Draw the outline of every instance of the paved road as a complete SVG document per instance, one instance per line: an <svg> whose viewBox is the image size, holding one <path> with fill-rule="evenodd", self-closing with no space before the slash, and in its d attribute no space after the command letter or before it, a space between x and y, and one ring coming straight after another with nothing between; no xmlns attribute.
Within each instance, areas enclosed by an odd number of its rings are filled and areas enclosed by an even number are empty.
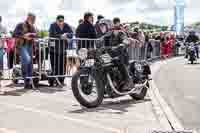
<svg viewBox="0 0 200 133"><path fill-rule="evenodd" d="M156 74L155 81L159 89L161 94L170 106L184 126L188 129L195 129L199 131L200 133L200 64L190 65L186 60L181 57L180 59L172 61L162 67L158 73Z"/></svg>
<svg viewBox="0 0 200 133"><path fill-rule="evenodd" d="M73 97L72 93L70 89L69 84L65 89L61 90L58 88L51 88L47 87L44 82L44 86L39 89L41 91L28 91L20 90L20 85L19 87L9 88L13 86L10 86L4 89L13 90L5 96L0 96L0 133L1 133L1 128L4 128L8 130L16 131L16 133L64 133L69 132L78 133L78 132L85 133L116 133L122 130L128 130L128 132L141 133L150 133L151 130L162 130L162 127L156 116L152 107L151 99L148 97L143 101L136 102L128 97L124 97L120 99L112 100L105 100L102 106L98 108L94 109L86 109L81 107L76 101Z"/></svg>

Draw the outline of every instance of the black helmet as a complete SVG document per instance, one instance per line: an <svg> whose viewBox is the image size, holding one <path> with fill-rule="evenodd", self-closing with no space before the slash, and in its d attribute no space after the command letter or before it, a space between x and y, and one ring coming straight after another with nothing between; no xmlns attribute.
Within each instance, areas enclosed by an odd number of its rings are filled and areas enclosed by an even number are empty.
<svg viewBox="0 0 200 133"><path fill-rule="evenodd" d="M196 32L194 30L190 30L189 32L190 34L194 34Z"/></svg>
<svg viewBox="0 0 200 133"><path fill-rule="evenodd" d="M97 17L97 21L98 20L104 19L104 16L100 15L98 15Z"/></svg>
<svg viewBox="0 0 200 133"><path fill-rule="evenodd" d="M102 19L99 21L99 25L103 25L102 24L106 25L108 29L111 29L112 27L112 21L108 19Z"/></svg>

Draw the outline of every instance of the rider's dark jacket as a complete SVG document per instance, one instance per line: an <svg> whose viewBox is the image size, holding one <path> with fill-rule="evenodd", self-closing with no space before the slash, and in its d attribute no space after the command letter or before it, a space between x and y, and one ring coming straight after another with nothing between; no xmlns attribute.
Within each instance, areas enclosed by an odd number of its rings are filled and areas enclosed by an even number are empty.
<svg viewBox="0 0 200 133"><path fill-rule="evenodd" d="M127 34L123 31L118 29L114 29L108 33L107 34L105 38L104 37L105 42L105 46L114 46L112 47L118 46L118 45L123 43L124 40L128 38Z"/></svg>
<svg viewBox="0 0 200 133"><path fill-rule="evenodd" d="M188 35L186 38L185 42L189 42L188 43L194 42L195 43L199 41L199 37L196 35Z"/></svg>
<svg viewBox="0 0 200 133"><path fill-rule="evenodd" d="M51 24L49 31L49 37L54 38L58 38L56 39L50 39L50 45L49 43L50 49L49 48L50 52L50 53L63 54L64 54L66 50L68 47L68 42L66 40L62 40L61 37L64 33L68 33L68 38L72 38L72 36L73 32L71 27L66 23L64 23L64 25L63 29L60 28L56 22L55 22Z"/></svg>
<svg viewBox="0 0 200 133"><path fill-rule="evenodd" d="M128 37L126 33L119 29L113 29L113 30L107 33L104 38L105 44L105 46L114 47L118 47L118 48L111 51L110 52L111 56L114 57L119 56L122 64L128 64L129 57L128 54L127 49L121 48L120 49L119 45L124 43L122 42L127 39L128 39Z"/></svg>

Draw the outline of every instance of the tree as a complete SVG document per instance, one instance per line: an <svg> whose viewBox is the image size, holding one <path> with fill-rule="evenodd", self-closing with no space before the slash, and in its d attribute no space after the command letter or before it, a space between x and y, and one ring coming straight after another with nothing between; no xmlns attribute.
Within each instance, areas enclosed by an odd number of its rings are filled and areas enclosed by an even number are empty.
<svg viewBox="0 0 200 133"><path fill-rule="evenodd" d="M48 33L49 35L48 31L39 31L38 36L39 38L43 38L48 37Z"/></svg>

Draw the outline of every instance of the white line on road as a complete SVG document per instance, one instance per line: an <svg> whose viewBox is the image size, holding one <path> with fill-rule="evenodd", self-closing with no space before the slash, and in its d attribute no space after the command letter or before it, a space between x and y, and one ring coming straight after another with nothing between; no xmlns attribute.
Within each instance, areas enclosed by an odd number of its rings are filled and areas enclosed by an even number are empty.
<svg viewBox="0 0 200 133"><path fill-rule="evenodd" d="M168 120L176 132L177 131L184 131L184 127L180 121L176 116L175 114L164 99L161 95L158 88L157 87L154 81L152 81L152 89L153 95L150 96L155 96L154 98L159 102L160 106L164 112ZM167 64L173 61L175 61L179 59L180 59L180 57L178 58L170 59L165 61L161 61L156 63L152 66L153 71L152 73L154 74L153 77L155 76L156 72L158 72L158 71L162 66ZM198 132L194 130L193 132L196 133Z"/></svg>
<svg viewBox="0 0 200 133"><path fill-rule="evenodd" d="M59 119L71 121L75 123L77 123L85 126L88 127L96 128L106 131L113 133L125 133L120 130L115 128L107 127L103 125L93 122L92 122L85 120L77 119L73 118L63 115L52 112L47 111L43 110L41 110L34 108L27 107L20 105L11 104L7 103L0 103L0 105L6 106L12 108L22 110L27 112L38 113L44 116L48 116L55 119Z"/></svg>
<svg viewBox="0 0 200 133"><path fill-rule="evenodd" d="M154 95L159 102L160 105L166 116L173 128L177 131L183 131L184 129L182 125L179 120L178 120L176 116L169 106L163 98L158 91L158 89L155 84L153 80L152 83L152 84L154 91Z"/></svg>
<svg viewBox="0 0 200 133"><path fill-rule="evenodd" d="M0 128L0 133L17 133L17 132L13 130L9 130L4 128Z"/></svg>

